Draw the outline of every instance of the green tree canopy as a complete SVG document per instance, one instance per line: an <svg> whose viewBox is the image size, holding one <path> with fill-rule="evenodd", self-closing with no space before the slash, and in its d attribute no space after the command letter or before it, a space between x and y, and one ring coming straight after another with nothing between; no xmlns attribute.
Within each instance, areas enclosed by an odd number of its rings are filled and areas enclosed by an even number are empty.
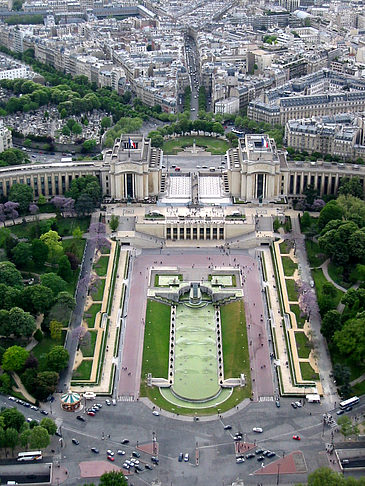
<svg viewBox="0 0 365 486"><path fill-rule="evenodd" d="M125 477L122 472L118 471L110 471L112 472L104 473L100 478L99 485L102 486L126 486L129 484L128 483Z"/></svg>
<svg viewBox="0 0 365 486"><path fill-rule="evenodd" d="M47 447L50 443L50 438L47 429L41 426L37 426L33 428L29 437L29 445L31 449L43 449Z"/></svg>
<svg viewBox="0 0 365 486"><path fill-rule="evenodd" d="M33 190L29 185L25 184L14 183L10 189L9 196L9 200L15 202L19 203L19 207L21 212L23 213L27 212L30 204L33 200Z"/></svg>
<svg viewBox="0 0 365 486"><path fill-rule="evenodd" d="M25 349L19 346L15 345L8 348L4 353L2 361L2 367L4 371L19 371L24 368L25 363L30 353Z"/></svg>
<svg viewBox="0 0 365 486"><path fill-rule="evenodd" d="M42 419L39 425L47 430L49 435L54 435L57 430L57 426L55 422L51 419L47 417L43 419Z"/></svg>
<svg viewBox="0 0 365 486"><path fill-rule="evenodd" d="M67 350L62 346L54 346L51 350L46 356L47 365L49 370L52 371L59 372L67 366L69 359L69 354Z"/></svg>
<svg viewBox="0 0 365 486"><path fill-rule="evenodd" d="M15 263L18 267L24 267L28 265L31 260L32 254L32 249L31 244L23 242L20 242L12 249L13 259Z"/></svg>
<svg viewBox="0 0 365 486"><path fill-rule="evenodd" d="M18 337L24 336L29 337L33 334L36 328L35 318L28 312L26 312L22 309L18 307L13 307L9 312L9 320L12 326L13 334Z"/></svg>
<svg viewBox="0 0 365 486"><path fill-rule="evenodd" d="M13 263L6 261L0 263L0 283L3 283L9 286L16 287L22 287L23 285L22 279L22 275Z"/></svg>
<svg viewBox="0 0 365 486"><path fill-rule="evenodd" d="M63 255L63 250L62 243L59 241L60 237L56 231L50 230L40 236L40 240L46 244L48 248L48 257L51 262L57 262L59 258Z"/></svg>
<svg viewBox="0 0 365 486"><path fill-rule="evenodd" d="M44 313L49 310L52 305L53 301L53 294L52 290L48 287L40 284L35 285L26 287L22 294L24 300L23 303L23 307L27 310L33 314Z"/></svg>
<svg viewBox="0 0 365 486"><path fill-rule="evenodd" d="M334 337L334 341L342 355L347 356L354 362L364 362L365 358L365 318L363 317L348 320L343 326L341 330L335 332Z"/></svg>
<svg viewBox="0 0 365 486"><path fill-rule="evenodd" d="M20 431L21 428L25 422L25 418L23 414L14 407L15 408L10 408L3 410L0 414L3 420L4 428L5 429L12 428L18 431Z"/></svg>
<svg viewBox="0 0 365 486"><path fill-rule="evenodd" d="M36 379L34 393L37 398L41 400L45 400L49 395L53 394L56 388L58 381L59 376L58 373L51 371L46 371L42 372L39 372Z"/></svg>
<svg viewBox="0 0 365 486"><path fill-rule="evenodd" d="M324 207L321 211L318 220L318 226L321 231L326 225L329 221L339 219L341 220L343 215L343 211L341 207L338 205L336 200L333 200L328 203Z"/></svg>
<svg viewBox="0 0 365 486"><path fill-rule="evenodd" d="M44 274L41 277L41 284L51 289L55 297L61 292L62 292L66 291L67 287L67 283L58 275L52 272Z"/></svg>
<svg viewBox="0 0 365 486"><path fill-rule="evenodd" d="M31 244L32 246L32 256L33 260L36 265L43 265L47 260L49 251L48 248L47 244L39 239L34 239Z"/></svg>

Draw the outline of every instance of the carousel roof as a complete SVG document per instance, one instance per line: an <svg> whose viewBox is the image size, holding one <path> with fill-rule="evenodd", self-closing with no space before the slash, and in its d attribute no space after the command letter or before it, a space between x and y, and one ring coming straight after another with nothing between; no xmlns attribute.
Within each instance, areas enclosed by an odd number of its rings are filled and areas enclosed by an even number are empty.
<svg viewBox="0 0 365 486"><path fill-rule="evenodd" d="M61 396L61 400L63 403L70 404L74 404L80 402L81 398L79 394L71 391L69 391Z"/></svg>

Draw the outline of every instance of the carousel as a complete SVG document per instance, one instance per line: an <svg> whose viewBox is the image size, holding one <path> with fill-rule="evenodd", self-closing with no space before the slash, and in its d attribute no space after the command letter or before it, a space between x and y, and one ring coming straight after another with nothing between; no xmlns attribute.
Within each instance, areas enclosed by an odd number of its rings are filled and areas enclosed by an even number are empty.
<svg viewBox="0 0 365 486"><path fill-rule="evenodd" d="M75 411L79 409L81 404L81 396L77 393L70 391L68 391L68 392L62 395L61 398L61 406L63 410L70 411Z"/></svg>

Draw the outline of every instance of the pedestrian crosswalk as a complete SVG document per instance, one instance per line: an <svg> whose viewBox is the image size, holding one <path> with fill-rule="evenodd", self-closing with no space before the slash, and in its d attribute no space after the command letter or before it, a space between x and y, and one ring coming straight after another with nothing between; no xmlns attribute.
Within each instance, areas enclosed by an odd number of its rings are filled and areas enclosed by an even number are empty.
<svg viewBox="0 0 365 486"><path fill-rule="evenodd" d="M259 399L260 402L270 402L274 401L274 397L272 396L260 396Z"/></svg>
<svg viewBox="0 0 365 486"><path fill-rule="evenodd" d="M134 396L130 395L124 395L122 396L118 396L118 402L130 402L134 401Z"/></svg>

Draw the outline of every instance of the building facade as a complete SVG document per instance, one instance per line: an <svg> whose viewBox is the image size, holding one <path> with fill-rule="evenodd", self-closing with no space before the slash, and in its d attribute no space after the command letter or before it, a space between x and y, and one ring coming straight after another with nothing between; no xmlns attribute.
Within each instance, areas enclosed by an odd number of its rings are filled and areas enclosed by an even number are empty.
<svg viewBox="0 0 365 486"><path fill-rule="evenodd" d="M10 148L12 148L13 144L12 143L12 136L11 132L8 128L4 126L3 121L4 120L0 120L0 153Z"/></svg>
<svg viewBox="0 0 365 486"><path fill-rule="evenodd" d="M26 184L33 188L35 200L42 194L49 199L56 195L64 195L70 187L73 179L88 175L96 176L100 182L104 196L109 200L134 202L162 196L166 199L165 187L172 175L163 166L163 154L161 150L151 146L150 140L140 135L125 135L116 140L114 147L106 152L102 161L90 161L43 164L33 164L0 168L0 196L7 197L13 183ZM274 140L264 135L247 135L239 141L238 147L229 149L226 155L226 169L220 173L199 169L204 177L212 177L226 188L224 197L230 196L244 202L260 202L281 201L286 197L290 199L301 198L306 187L311 186L318 190L319 195L336 194L343 178L358 177L365 188L365 166L348 163L332 163L324 161L310 162L288 162L286 151L278 150ZM196 174L193 169L182 174L191 185L191 195L195 194ZM179 237L186 236L189 231L185 224L180 232L180 223L173 224L171 238L175 238L175 227ZM218 239L222 239L221 226L217 224L211 234ZM210 204L222 205L219 194ZM206 229L201 233L198 227L199 234L207 238ZM193 205L193 195L189 202ZM209 166L209 155L206 162Z"/></svg>

